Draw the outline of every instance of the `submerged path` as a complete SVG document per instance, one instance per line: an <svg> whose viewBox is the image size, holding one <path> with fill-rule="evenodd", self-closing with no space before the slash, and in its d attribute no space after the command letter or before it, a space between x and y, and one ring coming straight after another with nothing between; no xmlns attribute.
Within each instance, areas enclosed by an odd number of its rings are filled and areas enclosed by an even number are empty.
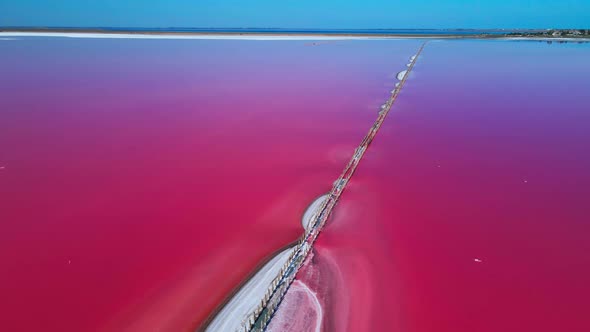
<svg viewBox="0 0 590 332"><path fill-rule="evenodd" d="M313 217L312 226L307 228L277 276L272 282L257 308L243 321L239 331L248 332L261 332L265 330L290 286L307 257L322 229L356 169L365 152L377 133L404 85L419 56L427 43L426 41L411 58L407 68L397 74L397 81L389 99L381 107L379 115L367 134L362 140L351 159L344 169L341 175L335 182L331 190Z"/></svg>

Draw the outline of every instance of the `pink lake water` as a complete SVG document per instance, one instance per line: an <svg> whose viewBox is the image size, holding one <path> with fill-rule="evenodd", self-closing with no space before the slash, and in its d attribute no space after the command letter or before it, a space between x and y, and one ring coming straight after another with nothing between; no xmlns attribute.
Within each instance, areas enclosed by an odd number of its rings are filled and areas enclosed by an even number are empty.
<svg viewBox="0 0 590 332"><path fill-rule="evenodd" d="M428 43L400 95L344 193L330 221L316 243L314 257L298 276L298 281L307 285L323 305L324 316L321 323L324 331L589 331L590 267L590 105L588 95L590 88L590 45L524 42L445 41ZM303 305L313 302L300 296Z"/></svg>
<svg viewBox="0 0 590 332"><path fill-rule="evenodd" d="M198 326L266 259L302 234L300 219L304 210L315 198L328 191L377 114L394 83L394 77L420 45L419 41L349 41L327 42L294 41L144 40L45 38L24 38L0 41L0 274L0 323L6 331L191 330Z"/></svg>

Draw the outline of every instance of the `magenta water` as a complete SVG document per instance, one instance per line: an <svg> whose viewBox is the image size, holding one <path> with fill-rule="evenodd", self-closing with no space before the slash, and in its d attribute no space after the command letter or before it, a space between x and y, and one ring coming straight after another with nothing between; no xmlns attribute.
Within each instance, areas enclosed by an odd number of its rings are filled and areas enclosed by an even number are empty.
<svg viewBox="0 0 590 332"><path fill-rule="evenodd" d="M420 44L416 41L260 41L24 38L0 41L0 219L0 294L0 320L6 330L86 331L91 330L187 330L199 326L266 258L297 239L303 231L300 219L308 204L329 190L388 95L397 74Z"/></svg>
<svg viewBox="0 0 590 332"><path fill-rule="evenodd" d="M311 265L298 276L299 281L307 284L324 305L323 329L335 331L588 331L590 327L587 304L590 293L590 247L588 222L590 189L590 116L588 98L590 83L590 46L586 44L565 44L537 42L441 41L429 43L419 59L387 119L364 157L335 210L334 217L319 237Z"/></svg>

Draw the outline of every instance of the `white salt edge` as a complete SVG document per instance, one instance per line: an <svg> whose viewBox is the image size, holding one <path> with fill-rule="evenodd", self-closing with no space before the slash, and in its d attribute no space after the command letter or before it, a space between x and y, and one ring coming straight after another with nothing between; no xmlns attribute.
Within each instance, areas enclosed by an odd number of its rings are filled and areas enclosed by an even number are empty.
<svg viewBox="0 0 590 332"><path fill-rule="evenodd" d="M283 251L274 257L251 278L232 298L215 317L208 326L205 331L217 331L221 332L238 330L241 326L242 322L256 309L271 284L287 261L291 252L296 248L292 247Z"/></svg>
<svg viewBox="0 0 590 332"><path fill-rule="evenodd" d="M401 81L401 79L402 81L407 73L407 70L404 70L400 72L397 75L397 79Z"/></svg>
<svg viewBox="0 0 590 332"><path fill-rule="evenodd" d="M306 210L301 220L303 228L307 230L315 215L318 211L323 202L327 199L329 195L327 194L321 196L311 203L307 209Z"/></svg>
<svg viewBox="0 0 590 332"><path fill-rule="evenodd" d="M148 34L108 33L94 33L74 32L70 33L58 32L0 32L0 37L56 37L79 38L141 39L182 39L231 40L301 40L305 41L320 40L357 40L372 39L376 40L385 39L389 40L394 39L411 39L406 37L386 37L364 36L315 36L293 35L249 35L229 34L225 35L213 34L196 34L192 35L186 34L158 34L154 33Z"/></svg>

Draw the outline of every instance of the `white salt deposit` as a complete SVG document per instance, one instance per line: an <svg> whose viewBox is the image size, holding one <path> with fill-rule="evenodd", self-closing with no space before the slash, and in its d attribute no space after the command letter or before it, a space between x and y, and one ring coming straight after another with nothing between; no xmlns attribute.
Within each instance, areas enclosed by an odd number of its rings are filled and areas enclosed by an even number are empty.
<svg viewBox="0 0 590 332"><path fill-rule="evenodd" d="M359 36L330 36L284 35L250 35L228 34L164 34L148 33L142 34L136 33L132 34L126 33L103 33L67 32L0 32L0 37L56 37L79 38L99 38L122 39L213 39L236 40L300 40L304 41L323 40L348 40L371 39L408 39L404 37L389 37Z"/></svg>
<svg viewBox="0 0 590 332"><path fill-rule="evenodd" d="M214 318L205 331L217 332L234 331L238 330L242 324L256 308L265 294L274 279L279 273L281 269L286 263L291 253L296 247L292 247L283 251L274 257L251 278L238 292L223 308Z"/></svg>
<svg viewBox="0 0 590 332"><path fill-rule="evenodd" d="M400 72L397 75L397 79L401 81L401 79L402 81L407 73L407 70L404 70Z"/></svg>
<svg viewBox="0 0 590 332"><path fill-rule="evenodd" d="M306 284L299 280L295 280L287 293L273 319L267 329L268 332L275 332L294 331L301 332L302 328L306 328L304 331L310 332L314 331L319 332L321 331L323 316L323 312L321 304L318 299L316 293L309 288ZM317 320L313 322L307 321L296 321L292 318L293 314L301 310L314 310L317 316ZM301 300L305 306L309 303L312 306L308 308L301 308ZM300 319L302 317L296 317Z"/></svg>
<svg viewBox="0 0 590 332"><path fill-rule="evenodd" d="M206 329L207 332L220 331L235 331L239 329L243 323L255 310L271 284L287 261L291 252L295 250L295 246L283 251L274 257L251 278L222 309L215 317ZM307 229L310 225L321 206L330 195L326 194L314 200L306 210L302 218L302 226Z"/></svg>
<svg viewBox="0 0 590 332"><path fill-rule="evenodd" d="M321 196L311 203L310 205L305 212L301 220L303 228L307 230L309 226L310 227L315 215L319 210L323 202L327 199L329 195L325 194L326 195Z"/></svg>

